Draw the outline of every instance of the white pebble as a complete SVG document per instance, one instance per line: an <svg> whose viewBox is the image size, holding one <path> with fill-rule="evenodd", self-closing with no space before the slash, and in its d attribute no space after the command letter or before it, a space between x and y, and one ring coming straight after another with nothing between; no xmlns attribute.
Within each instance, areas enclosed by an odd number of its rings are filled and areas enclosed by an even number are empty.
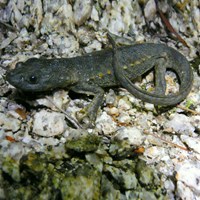
<svg viewBox="0 0 200 200"><path fill-rule="evenodd" d="M164 124L165 128L172 128L175 132L188 135L193 134L195 129L190 122L190 118L182 114L175 114L172 119Z"/></svg>
<svg viewBox="0 0 200 200"><path fill-rule="evenodd" d="M113 120L111 116L109 115L104 111L97 119L96 122L96 128L100 130L98 131L102 131L105 135L108 135L114 133L116 130L116 124Z"/></svg>
<svg viewBox="0 0 200 200"><path fill-rule="evenodd" d="M198 168L193 164L189 163L185 163L180 166L180 167L177 171L176 178L179 183L179 181L181 182L190 190L194 191L194 193L199 194L200 194L200 183L199 185L200 179L200 168Z"/></svg>
<svg viewBox="0 0 200 200"><path fill-rule="evenodd" d="M124 127L120 129L119 129L117 134L114 136L120 140L128 139L128 140L130 143L131 144L138 146L142 144L144 140L145 137L140 130L135 127Z"/></svg>
<svg viewBox="0 0 200 200"><path fill-rule="evenodd" d="M118 104L118 108L124 110L128 110L132 108L132 106L130 102L130 100L129 102L127 97L123 97L125 98L120 99Z"/></svg>
<svg viewBox="0 0 200 200"><path fill-rule="evenodd" d="M196 138L190 137L186 135L181 135L181 140L185 143L191 148L189 149L192 149L196 152L200 154L200 138Z"/></svg>
<svg viewBox="0 0 200 200"><path fill-rule="evenodd" d="M33 124L33 132L38 135L42 136L49 137L62 134L65 131L66 127L65 117L64 114L53 112L49 112L45 110L43 110L35 114Z"/></svg>
<svg viewBox="0 0 200 200"><path fill-rule="evenodd" d="M74 8L74 20L75 24L77 24L79 26L83 24L89 17L91 15L92 7L92 1L90 0L76 0L76 1L73 8Z"/></svg>
<svg viewBox="0 0 200 200"><path fill-rule="evenodd" d="M2 113L0 113L0 127L5 130L13 130L11 131L15 132L20 129L21 121L12 117L10 117Z"/></svg>
<svg viewBox="0 0 200 200"><path fill-rule="evenodd" d="M155 1L153 0L149 0L145 6L144 11L144 12L146 19L150 20L155 16L156 12L156 8Z"/></svg>
<svg viewBox="0 0 200 200"><path fill-rule="evenodd" d="M117 118L120 123L126 123L127 124L131 122L131 118L127 112L120 112L120 114L118 118Z"/></svg>

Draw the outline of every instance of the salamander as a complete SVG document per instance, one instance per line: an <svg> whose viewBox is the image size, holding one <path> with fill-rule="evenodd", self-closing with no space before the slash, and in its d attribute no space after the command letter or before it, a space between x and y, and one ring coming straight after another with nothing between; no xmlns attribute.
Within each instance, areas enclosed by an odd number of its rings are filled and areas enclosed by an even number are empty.
<svg viewBox="0 0 200 200"><path fill-rule="evenodd" d="M15 69L8 72L6 78L9 83L18 89L25 92L42 92L52 90L59 88L65 88L73 91L77 93L81 93L94 96L93 100L85 109L85 113L84 117L88 117L92 124L96 118L97 111L103 101L104 93L104 88L108 88L117 86L121 86L127 89L133 95L142 100L156 105L167 106L177 104L186 98L191 89L193 80L193 73L188 61L183 55L174 49L163 44L143 43L145 44L138 44L111 49L107 49L86 54L82 56L67 58L53 58L55 59L33 58L29 59L25 62L18 62ZM155 73L155 92L149 92L138 87L132 82L137 78L152 69ZM179 93L165 95L166 89L165 72L169 69L175 72L179 81Z"/></svg>

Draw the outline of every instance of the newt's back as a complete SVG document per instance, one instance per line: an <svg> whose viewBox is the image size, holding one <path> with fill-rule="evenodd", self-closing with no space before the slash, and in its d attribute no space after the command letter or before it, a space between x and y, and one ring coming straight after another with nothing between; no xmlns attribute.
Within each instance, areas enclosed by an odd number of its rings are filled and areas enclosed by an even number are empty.
<svg viewBox="0 0 200 200"><path fill-rule="evenodd" d="M19 63L14 70L7 74L7 80L17 88L23 91L34 92L38 92L50 90L57 88L65 88L69 89L75 85L94 85L103 88L121 85L130 91L134 95L145 101L151 102L151 103L164 105L173 104L173 98L170 97L166 98L164 88L164 69L170 69L176 72L180 82L180 89L178 94L179 98L174 102L176 103L186 97L192 87L193 74L188 62L184 56L175 50L162 44L137 44L132 46L121 47L117 49L117 57L114 57L113 50L111 49L96 52L73 58L53 59L35 59L37 58L30 59L23 63ZM154 67L156 68L158 73L156 75L158 80L156 88L160 94L151 94L141 90L138 90L130 81L140 76ZM117 60L117 66L113 65L115 60Z"/></svg>

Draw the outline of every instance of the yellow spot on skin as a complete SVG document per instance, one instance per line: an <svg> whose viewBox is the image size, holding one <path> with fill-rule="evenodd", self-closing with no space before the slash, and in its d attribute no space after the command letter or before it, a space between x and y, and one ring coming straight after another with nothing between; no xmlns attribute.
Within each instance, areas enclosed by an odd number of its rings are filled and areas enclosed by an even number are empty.
<svg viewBox="0 0 200 200"><path fill-rule="evenodd" d="M136 65L139 65L141 62L141 60L138 60L130 64L132 67Z"/></svg>
<svg viewBox="0 0 200 200"><path fill-rule="evenodd" d="M111 74L111 70L107 70L107 74L110 75Z"/></svg>
<svg viewBox="0 0 200 200"><path fill-rule="evenodd" d="M127 66L123 66L123 68L125 71L128 67Z"/></svg>
<svg viewBox="0 0 200 200"><path fill-rule="evenodd" d="M103 76L103 73L99 73L98 76L100 79L103 78L104 74Z"/></svg>
<svg viewBox="0 0 200 200"><path fill-rule="evenodd" d="M135 62L135 66L136 65L142 64L140 63L144 60L138 60Z"/></svg>
<svg viewBox="0 0 200 200"><path fill-rule="evenodd" d="M144 57L139 60L137 60L130 64L130 66L134 67L135 65L139 65L140 64L151 58L151 56L146 56Z"/></svg>

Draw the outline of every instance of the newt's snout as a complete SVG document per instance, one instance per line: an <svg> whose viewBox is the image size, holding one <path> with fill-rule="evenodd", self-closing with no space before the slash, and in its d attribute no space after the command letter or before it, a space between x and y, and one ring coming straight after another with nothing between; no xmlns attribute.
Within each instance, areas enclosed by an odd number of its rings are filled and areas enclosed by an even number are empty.
<svg viewBox="0 0 200 200"><path fill-rule="evenodd" d="M15 73L15 70L13 70L6 73L6 81L7 81L13 86L17 88L21 88L20 87L23 83L22 84L23 80L23 77L21 77Z"/></svg>
<svg viewBox="0 0 200 200"><path fill-rule="evenodd" d="M6 82L7 80L10 84L14 86L15 82L14 80L16 80L12 77L14 77L14 73L11 71L10 71L6 73Z"/></svg>

